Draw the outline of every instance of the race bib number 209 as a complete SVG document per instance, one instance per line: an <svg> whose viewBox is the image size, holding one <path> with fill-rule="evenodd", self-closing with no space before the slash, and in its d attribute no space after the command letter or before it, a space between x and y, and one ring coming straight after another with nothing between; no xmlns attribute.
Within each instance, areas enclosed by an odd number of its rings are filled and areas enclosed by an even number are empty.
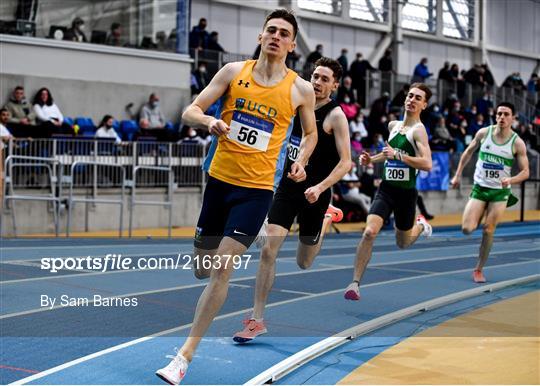
<svg viewBox="0 0 540 386"><path fill-rule="evenodd" d="M237 111L234 111L230 126L230 131L228 135L228 138L242 145L262 151L266 151L274 128L274 124L249 114Z"/></svg>

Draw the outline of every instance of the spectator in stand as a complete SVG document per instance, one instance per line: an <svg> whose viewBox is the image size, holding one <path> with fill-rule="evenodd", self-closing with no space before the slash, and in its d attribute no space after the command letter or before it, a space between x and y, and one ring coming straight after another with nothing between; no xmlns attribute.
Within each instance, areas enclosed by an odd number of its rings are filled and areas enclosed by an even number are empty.
<svg viewBox="0 0 540 386"><path fill-rule="evenodd" d="M462 153L464 149L465 144L464 143L466 132L467 123L464 117L461 112L461 105L459 101L456 101L448 115L446 123L449 129L450 135L454 138L456 151L458 153Z"/></svg>
<svg viewBox="0 0 540 386"><path fill-rule="evenodd" d="M363 193L359 191L361 184L357 173L357 169L355 163L351 161L351 166L349 171L342 179L340 184L341 188L342 196L345 201L352 203L359 206L365 215L367 215L371 204L371 198Z"/></svg>
<svg viewBox="0 0 540 386"><path fill-rule="evenodd" d="M306 61L303 68L303 75L304 79L310 79L311 75L313 72L315 68L315 62L322 57L323 49L323 45L321 44L317 44L315 50L308 54Z"/></svg>
<svg viewBox="0 0 540 386"><path fill-rule="evenodd" d="M73 20L71 28L67 29L63 40L82 42L87 42L86 36L84 32L85 24L82 18L77 17Z"/></svg>
<svg viewBox="0 0 540 386"><path fill-rule="evenodd" d="M477 108L477 112L484 115L485 121L486 119L487 122L489 113L488 112L489 108L493 108L493 103L491 94L487 91L486 91L481 98L478 98L475 103L475 104Z"/></svg>
<svg viewBox="0 0 540 386"><path fill-rule="evenodd" d="M105 115L102 119L97 130L95 134L95 138L107 138L114 139L116 144L120 144L122 142L119 136L113 127L113 123L114 119L111 115Z"/></svg>
<svg viewBox="0 0 540 386"><path fill-rule="evenodd" d="M415 67L411 81L411 83L419 82L424 83L426 79L433 75L433 73L430 73L427 65L428 63L428 59L424 57L421 60Z"/></svg>
<svg viewBox="0 0 540 386"><path fill-rule="evenodd" d="M44 87L39 89L34 98L33 103L33 108L41 127L37 134L35 137L48 137L52 134L72 134L73 132L72 128L67 124L63 122L64 118L59 108L55 103L51 93L47 88Z"/></svg>
<svg viewBox="0 0 540 386"><path fill-rule="evenodd" d="M354 132L351 138L351 153L353 158L356 158L360 156L364 150L363 146L361 142L362 141L362 137L360 132Z"/></svg>
<svg viewBox="0 0 540 386"><path fill-rule="evenodd" d="M348 50L345 48L344 47L341 51L341 55L337 58L338 63L340 64L343 70L343 76L349 75L348 74L348 57L347 59Z"/></svg>
<svg viewBox="0 0 540 386"><path fill-rule="evenodd" d="M438 75L438 79L447 82L452 82L452 75L450 71L450 63L447 61L445 61L443 66L439 71Z"/></svg>
<svg viewBox="0 0 540 386"><path fill-rule="evenodd" d="M288 53L286 59L286 66L294 71L296 71L297 63L301 57L302 55L293 50L293 51Z"/></svg>
<svg viewBox="0 0 540 386"><path fill-rule="evenodd" d="M149 95L149 101L141 107L139 124L140 128L146 130L163 129L166 123L166 119L160 108L159 103L160 99L155 92Z"/></svg>
<svg viewBox="0 0 540 386"><path fill-rule="evenodd" d="M467 139L465 144L468 145L474 137L477 131L486 126L484 122L484 116L481 114L477 114L475 118L471 121L469 123L467 130L467 135L468 139Z"/></svg>
<svg viewBox="0 0 540 386"><path fill-rule="evenodd" d="M486 85L490 87L494 86L495 84L494 78L492 72L491 72L487 63L485 63L481 66L483 70L483 79Z"/></svg>
<svg viewBox="0 0 540 386"><path fill-rule="evenodd" d="M495 107L489 107L486 115L484 115L484 118L485 126L495 125L496 124L494 108Z"/></svg>
<svg viewBox="0 0 540 386"><path fill-rule="evenodd" d="M456 81L457 91L457 96L461 101L465 96L466 91L466 87L465 76L466 72L465 70L461 70L459 75Z"/></svg>
<svg viewBox="0 0 540 386"><path fill-rule="evenodd" d="M364 115L360 109L359 109L356 115L353 120L350 121L350 126L349 124L350 132L351 136L352 136L356 133L360 133L361 140L368 137L368 132L365 125L364 119Z"/></svg>
<svg viewBox="0 0 540 386"><path fill-rule="evenodd" d="M208 84L210 80L209 80L206 67L207 63L203 61L199 61L197 69L192 72L193 80L191 86L191 95L199 94Z"/></svg>
<svg viewBox="0 0 540 386"><path fill-rule="evenodd" d="M107 36L106 41L106 45L115 46L122 46L121 37L122 33L122 29L121 24L117 22L113 22L110 27L110 31Z"/></svg>
<svg viewBox="0 0 540 386"><path fill-rule="evenodd" d="M382 180L374 175L374 167L373 163L366 166L364 171L360 177L360 187L359 191L369 197L373 201L375 193Z"/></svg>
<svg viewBox="0 0 540 386"><path fill-rule="evenodd" d="M8 143L11 138L13 138L12 134L10 132L6 126L7 125L9 120L10 120L10 115L9 111L5 108L1 108L3 109L0 109L0 149L4 149L4 143ZM3 163L3 157L0 161L1 162Z"/></svg>
<svg viewBox="0 0 540 386"><path fill-rule="evenodd" d="M451 151L454 147L454 140L446 126L445 118L441 116L438 121L433 132L433 134L430 145L432 150Z"/></svg>
<svg viewBox="0 0 540 386"><path fill-rule="evenodd" d="M540 84L539 82L540 80L537 74L536 73L532 73L530 78L527 84L527 89L529 93L534 94L538 92L539 90Z"/></svg>
<svg viewBox="0 0 540 386"><path fill-rule="evenodd" d="M466 72L464 77L465 81L466 82L476 87L484 87L485 84L483 75L484 71L484 70L480 65L476 64L470 69L470 70Z"/></svg>
<svg viewBox="0 0 540 386"><path fill-rule="evenodd" d="M209 38L209 34L206 30L207 24L207 20L204 18L200 18L198 25L193 27L192 31L190 32L189 39L189 45L190 49L201 50L207 48Z"/></svg>
<svg viewBox="0 0 540 386"><path fill-rule="evenodd" d="M381 91L385 91L390 92L391 88L392 73L394 73L393 68L392 52L391 49L387 49L384 54L381 58L378 63L378 69L381 73Z"/></svg>
<svg viewBox="0 0 540 386"><path fill-rule="evenodd" d="M372 103L369 118L369 130L370 134L377 133L381 133L388 137L388 133L386 131L386 127L387 117L389 113L389 107L390 103L389 98L389 94L385 91L382 96L378 98Z"/></svg>
<svg viewBox="0 0 540 386"><path fill-rule="evenodd" d="M469 125L469 126L476 120L478 112L477 107L476 105L473 105L466 109L465 110L464 115L466 120Z"/></svg>
<svg viewBox="0 0 540 386"><path fill-rule="evenodd" d="M366 107L366 83L368 75L368 71L374 71L378 70L370 64L368 60L364 59L362 53L357 53L355 61L352 62L349 73L352 79L352 87L356 90L357 96L357 101L361 107Z"/></svg>
<svg viewBox="0 0 540 386"><path fill-rule="evenodd" d="M33 107L26 99L23 86L17 86L13 91L12 96L8 102L4 107L10 114L10 117L8 123L10 127L17 137L26 137L30 136L35 132L36 116Z"/></svg>
<svg viewBox="0 0 540 386"><path fill-rule="evenodd" d="M402 109L404 105L407 93L408 93L410 86L410 85L406 83L402 87L396 94L392 100L390 104L390 110L393 112L400 112Z"/></svg>
<svg viewBox="0 0 540 386"><path fill-rule="evenodd" d="M458 64L454 63L451 66L449 71L450 79L453 82L457 81L459 77L460 73L460 72Z"/></svg>
<svg viewBox="0 0 540 386"><path fill-rule="evenodd" d="M190 143L203 145L207 145L211 140L211 135L204 138L199 131L192 127L188 126L184 126L184 127L180 136L182 138L176 143Z"/></svg>
<svg viewBox="0 0 540 386"><path fill-rule="evenodd" d="M354 91L352 88L352 81L350 77L346 76L343 80L343 84L338 87L336 101L342 108L348 121L352 120L356 115L359 109L358 105L355 98Z"/></svg>
<svg viewBox="0 0 540 386"><path fill-rule="evenodd" d="M168 50L168 46L167 37L165 31L157 31L155 36L156 42L156 47L158 51L164 51Z"/></svg>
<svg viewBox="0 0 540 386"><path fill-rule="evenodd" d="M218 52L225 52L225 51L218 41L219 37L219 35L217 31L212 31L209 36L208 44L207 45L207 49L210 50Z"/></svg>
<svg viewBox="0 0 540 386"><path fill-rule="evenodd" d="M527 89L521 77L519 72L514 72L506 78L501 87L505 87L514 89L515 91L520 92Z"/></svg>

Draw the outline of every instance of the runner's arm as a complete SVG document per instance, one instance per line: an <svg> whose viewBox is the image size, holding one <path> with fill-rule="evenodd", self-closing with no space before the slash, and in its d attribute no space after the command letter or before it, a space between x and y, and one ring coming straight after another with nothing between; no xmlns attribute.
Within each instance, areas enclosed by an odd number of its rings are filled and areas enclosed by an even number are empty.
<svg viewBox="0 0 540 386"><path fill-rule="evenodd" d="M296 163L299 163L303 168L306 165L318 141L315 114L315 96L313 86L308 82L298 77L293 87L293 100L299 98L298 109L298 113L300 117L303 134L299 149L299 154Z"/></svg>
<svg viewBox="0 0 540 386"><path fill-rule="evenodd" d="M508 179L507 186L514 184L518 184L525 180L529 178L529 162L528 162L526 145L522 139L518 137L515 141L514 145L516 150L516 158L518 163L519 173L516 175ZM503 186L506 184L503 180Z"/></svg>
<svg viewBox="0 0 540 386"><path fill-rule="evenodd" d="M230 83L242 68L243 62L227 63L211 80L207 87L205 87L193 102L186 110L182 116L183 123L194 128L205 129L211 132L214 131L211 127L217 123L213 121L218 121L222 122L218 126L216 134L223 134L218 131L227 131L228 127L224 122L204 113L209 107L225 93L228 88Z"/></svg>

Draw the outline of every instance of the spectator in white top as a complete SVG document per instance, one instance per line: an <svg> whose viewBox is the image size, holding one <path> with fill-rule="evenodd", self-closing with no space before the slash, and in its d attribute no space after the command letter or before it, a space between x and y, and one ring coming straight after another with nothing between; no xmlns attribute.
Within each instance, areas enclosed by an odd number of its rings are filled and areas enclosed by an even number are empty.
<svg viewBox="0 0 540 386"><path fill-rule="evenodd" d="M10 132L7 128L6 126L10 118L10 114L8 110L4 108L3 108L1 109L0 110L0 149L3 149L5 147L4 142L8 142L13 137ZM2 161L0 160L0 162L4 162Z"/></svg>
<svg viewBox="0 0 540 386"><path fill-rule="evenodd" d="M368 137L368 132L365 126L364 121L364 114L359 109L356 115L352 121L351 119L350 126L350 132L352 137L356 132L360 133L361 140L362 139Z"/></svg>
<svg viewBox="0 0 540 386"><path fill-rule="evenodd" d="M110 115L105 115L101 121L98 129L95 134L95 138L109 138L114 139L116 144L120 144L122 142L120 138L116 132L113 127L113 117Z"/></svg>
<svg viewBox="0 0 540 386"><path fill-rule="evenodd" d="M54 102L54 100L50 92L47 88L43 87L36 94L33 101L34 112L36 113L37 119L43 129L41 135L44 136L49 136L54 133L61 134L65 134L72 133L72 129L69 125L65 124L63 115L58 107Z"/></svg>

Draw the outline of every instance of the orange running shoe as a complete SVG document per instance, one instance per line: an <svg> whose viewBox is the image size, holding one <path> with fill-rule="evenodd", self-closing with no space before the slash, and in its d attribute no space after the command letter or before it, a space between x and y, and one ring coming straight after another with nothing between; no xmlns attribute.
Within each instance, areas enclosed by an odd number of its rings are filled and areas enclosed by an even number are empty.
<svg viewBox="0 0 540 386"><path fill-rule="evenodd" d="M242 331L238 332L233 336L233 340L238 343L246 343L254 339L258 336L267 333L267 330L263 321L258 322L254 319L250 319L248 320L244 320L243 323L245 327Z"/></svg>
<svg viewBox="0 0 540 386"><path fill-rule="evenodd" d="M334 222L334 223L342 221L343 217L343 213L342 210L330 204L326 212L326 215L330 215L332 218L332 222Z"/></svg>
<svg viewBox="0 0 540 386"><path fill-rule="evenodd" d="M481 270L474 270L473 273L473 281L476 283L485 283L486 281L486 279Z"/></svg>

